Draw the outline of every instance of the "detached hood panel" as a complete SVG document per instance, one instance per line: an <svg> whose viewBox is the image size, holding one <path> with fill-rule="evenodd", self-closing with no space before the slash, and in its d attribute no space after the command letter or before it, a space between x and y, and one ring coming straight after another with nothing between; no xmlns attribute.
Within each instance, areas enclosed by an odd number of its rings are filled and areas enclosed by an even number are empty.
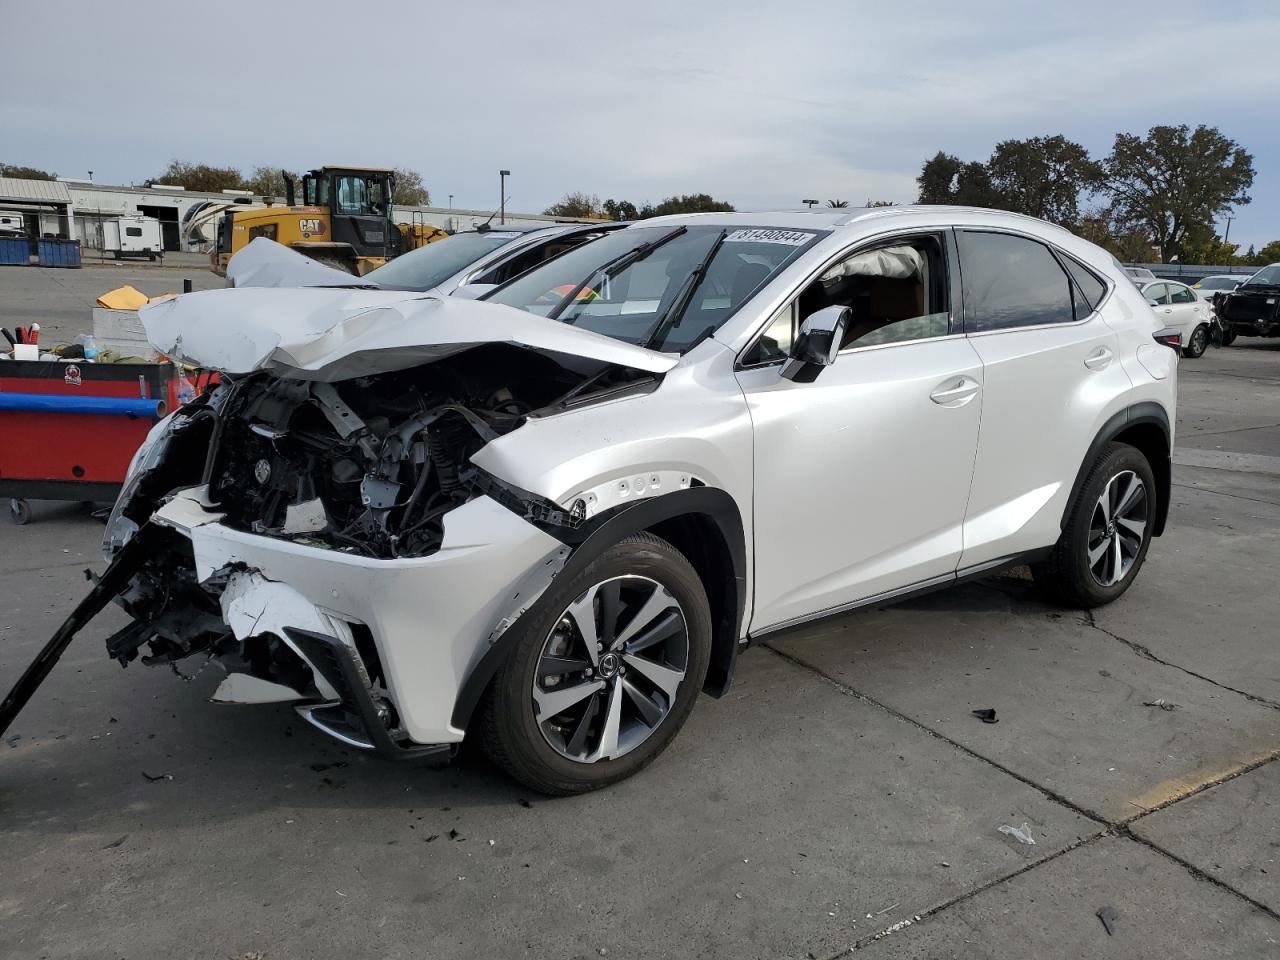
<svg viewBox="0 0 1280 960"><path fill-rule="evenodd" d="M365 285L358 277L324 264L265 237L257 237L229 259L226 274L234 287L348 287ZM369 288L377 286L370 283Z"/></svg>
<svg viewBox="0 0 1280 960"><path fill-rule="evenodd" d="M197 366L241 374L263 369L302 379L334 381L404 369L449 356L485 343L507 343L540 351L572 355L656 373L668 372L678 361L674 355L659 353L503 305L468 300L415 297L404 292L369 290L231 288L190 294L144 307L139 312L149 340L158 351Z"/></svg>

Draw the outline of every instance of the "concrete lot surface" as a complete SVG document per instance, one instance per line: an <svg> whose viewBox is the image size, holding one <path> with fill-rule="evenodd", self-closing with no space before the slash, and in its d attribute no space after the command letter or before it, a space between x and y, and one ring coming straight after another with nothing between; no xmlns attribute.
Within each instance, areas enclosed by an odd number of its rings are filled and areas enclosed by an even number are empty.
<svg viewBox="0 0 1280 960"><path fill-rule="evenodd" d="M78 334L92 332L92 312L97 296L126 284L133 286L149 296L182 291L184 278L191 278L195 290L222 289L227 282L209 271L207 258L193 254L173 254L166 256L163 266L143 261L101 262L86 258L81 269L67 269L27 266L0 266L0 325L12 329L17 324L41 323L41 344L50 346L70 341Z"/></svg>
<svg viewBox="0 0 1280 960"><path fill-rule="evenodd" d="M104 657L100 641L122 618L108 612L81 636L0 746L0 957L98 958L507 957L829 958L855 949L880 958L1280 957L1280 429L1280 344L1243 340L1180 365L1181 403L1171 523L1127 596L1093 614L1046 605L1021 572L827 623L749 651L726 699L703 699L670 750L641 775L604 793L558 801L535 796L505 780L474 750L443 770L369 761L314 733L287 708L211 705L214 668L186 680L135 664L125 672ZM0 525L0 686L8 686L85 590L82 568L96 565L101 525L74 506L37 504L31 526ZM982 724L970 710L995 707L999 723ZM1029 844L999 828L1026 828Z"/></svg>

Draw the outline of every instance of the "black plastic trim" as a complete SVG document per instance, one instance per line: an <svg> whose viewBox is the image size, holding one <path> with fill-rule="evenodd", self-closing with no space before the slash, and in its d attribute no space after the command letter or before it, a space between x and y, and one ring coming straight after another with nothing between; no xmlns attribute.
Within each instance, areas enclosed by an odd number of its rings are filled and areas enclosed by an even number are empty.
<svg viewBox="0 0 1280 960"><path fill-rule="evenodd" d="M740 514L733 498L721 489L699 486L633 502L591 518L580 527L555 534L574 549L556 579L572 578L612 545L629 536L646 530L663 521L690 515L707 516L716 524L729 549L735 587L735 611L732 624L715 631L708 674L702 690L713 696L720 697L729 687L735 667L746 603L746 557L745 536ZM455 701L451 724L456 728L465 729L484 691L513 646L518 632L511 626L485 653L464 682Z"/></svg>
<svg viewBox="0 0 1280 960"><path fill-rule="evenodd" d="M1078 496L1103 446L1131 427L1145 423L1155 424L1162 430L1171 459L1172 452L1171 431L1168 414L1161 405L1153 401L1144 401L1126 408L1109 418L1092 441L1080 465L1060 523L1060 529L1065 529ZM1159 487L1153 536L1162 536L1166 525L1171 493L1171 463L1162 467L1158 464L1152 464Z"/></svg>
<svg viewBox="0 0 1280 960"><path fill-rule="evenodd" d="M786 635L861 609L887 607L978 579L993 576L1010 569L1046 560L1053 548L1039 548L1017 554L988 561L897 590L879 594L833 607L802 619L784 622L752 633L749 638L753 643Z"/></svg>
<svg viewBox="0 0 1280 960"><path fill-rule="evenodd" d="M447 744L418 744L393 740L382 721L372 698L365 685L348 646L338 638L312 631L288 627L283 630L305 655L310 664L320 671L343 699L344 704L354 710L372 747L379 755L392 760L418 760L428 758L440 759L451 754L453 747Z"/></svg>

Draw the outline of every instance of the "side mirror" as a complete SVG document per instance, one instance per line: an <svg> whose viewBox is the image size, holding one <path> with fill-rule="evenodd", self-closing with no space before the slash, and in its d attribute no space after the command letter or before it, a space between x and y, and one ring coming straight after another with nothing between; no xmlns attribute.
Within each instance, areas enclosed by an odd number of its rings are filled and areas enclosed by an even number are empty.
<svg viewBox="0 0 1280 960"><path fill-rule="evenodd" d="M835 305L820 309L805 319L789 353L789 358L782 367L781 376L794 382L811 383L823 368L834 363L842 344L845 332L852 315L850 307Z"/></svg>
<svg viewBox="0 0 1280 960"><path fill-rule="evenodd" d="M1160 302L1156 300L1150 298L1146 298L1146 302L1152 307L1156 307L1160 306Z"/></svg>

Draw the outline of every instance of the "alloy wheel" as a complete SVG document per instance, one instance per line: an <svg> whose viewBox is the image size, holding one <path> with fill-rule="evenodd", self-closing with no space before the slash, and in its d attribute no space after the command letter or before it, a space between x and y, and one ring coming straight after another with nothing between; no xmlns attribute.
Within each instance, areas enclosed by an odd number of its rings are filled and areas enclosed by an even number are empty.
<svg viewBox="0 0 1280 960"><path fill-rule="evenodd" d="M621 757L640 745L662 724L674 705L689 662L689 639L686 618L676 598L661 584L648 577L629 575L608 579L589 588L562 612L543 644L533 681L532 702L538 727L547 743L563 757L586 764Z"/></svg>
<svg viewBox="0 0 1280 960"><path fill-rule="evenodd" d="M1125 470L1119 473L1108 481L1097 501L1091 516L1087 548L1089 569L1096 582L1105 587L1114 586L1128 574L1143 545L1149 502L1145 484L1134 472Z"/></svg>
<svg viewBox="0 0 1280 960"><path fill-rule="evenodd" d="M1194 355L1198 356L1203 353L1207 346L1207 336L1204 327L1202 326L1196 328L1192 335L1190 345L1191 351Z"/></svg>

